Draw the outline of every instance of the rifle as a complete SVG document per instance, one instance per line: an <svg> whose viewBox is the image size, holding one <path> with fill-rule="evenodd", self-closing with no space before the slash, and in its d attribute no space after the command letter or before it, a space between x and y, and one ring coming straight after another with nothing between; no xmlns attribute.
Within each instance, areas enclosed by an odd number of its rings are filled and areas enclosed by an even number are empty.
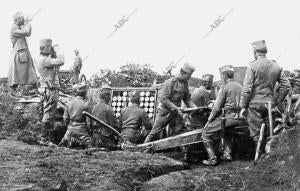
<svg viewBox="0 0 300 191"><path fill-rule="evenodd" d="M206 110L210 109L212 109L206 106L202 107L198 107L183 109L183 111L181 112L186 113L192 112L204 109Z"/></svg>

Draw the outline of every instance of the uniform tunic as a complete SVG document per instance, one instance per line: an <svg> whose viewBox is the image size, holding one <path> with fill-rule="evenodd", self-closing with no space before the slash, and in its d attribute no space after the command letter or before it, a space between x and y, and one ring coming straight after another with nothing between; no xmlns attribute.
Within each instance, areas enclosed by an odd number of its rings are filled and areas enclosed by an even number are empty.
<svg viewBox="0 0 300 191"><path fill-rule="evenodd" d="M204 129L203 130L202 135L203 141L212 141L213 137L217 135L218 131L219 133L221 129L221 121L222 123L221 114L223 108L225 111L225 116L226 120L225 127L226 131L228 132L232 131L232 127L233 128L244 123L242 121L238 119L233 119L238 117L239 111L238 111L241 92L242 92L242 87L238 82L231 80L227 80L227 82L222 86L221 87L219 91L212 111L210 115L208 120L212 122Z"/></svg>
<svg viewBox="0 0 300 191"><path fill-rule="evenodd" d="M240 103L240 107L244 108L248 108L248 113L247 120L249 124L250 134L254 139L258 139L259 131L262 123L267 119L268 113L267 109L264 105L270 100L273 104L277 104L274 100L274 90L276 82L280 83L279 84L278 93L278 103L283 101L288 92L290 88L289 82L283 71L275 61L268 60L265 55L260 55L255 61L251 62L247 69Z"/></svg>
<svg viewBox="0 0 300 191"><path fill-rule="evenodd" d="M24 85L35 85L37 81L37 76L31 55L29 51L28 46L26 39L27 36L28 38L31 34L31 26L30 24L25 22L25 23L26 24L19 26L15 24L13 25L10 32L11 40L13 47L13 48L10 54L10 61L8 78L8 82L9 86Z"/></svg>
<svg viewBox="0 0 300 191"><path fill-rule="evenodd" d="M146 130L151 130L152 126L152 125L149 118L145 111L137 106L137 104L132 104L132 105L126 108L121 111L120 120L120 124L121 134L126 142L127 141L128 141L135 144L142 143L147 134Z"/></svg>
<svg viewBox="0 0 300 191"><path fill-rule="evenodd" d="M215 99L212 95L212 91L207 90L204 86L200 86L202 87L197 88L192 92L191 97L192 102L198 107L201 107L208 106L208 102L213 99ZM196 129L203 128L207 121L208 116L209 114L201 112L202 113L199 112L191 114L189 116L188 126L189 130L194 130Z"/></svg>
<svg viewBox="0 0 300 191"><path fill-rule="evenodd" d="M64 121L68 124L68 128L66 133L62 141L70 142L69 143L70 145L74 145L76 144L80 146L87 146L90 142L90 136L89 138L86 122L86 118L82 113L83 111L87 111L88 109L88 103L84 101L82 97L78 96L77 97L67 103L66 109L65 109L63 117Z"/></svg>
<svg viewBox="0 0 300 191"><path fill-rule="evenodd" d="M181 106L181 101L185 101L186 105L191 101L191 98L188 87L188 82L182 80L178 77L174 77L165 81L163 85L158 94L158 102L159 100L157 111L156 118L152 129L145 141L145 142L149 142L154 140L159 132L161 132L165 127L168 123L171 131L173 131L172 135L176 135L185 132L183 118L177 112L177 108Z"/></svg>
<svg viewBox="0 0 300 191"><path fill-rule="evenodd" d="M41 88L44 88L43 109L43 117L42 121L47 122L54 123L54 119L56 114L57 108L58 97L58 93L56 89L57 88L59 87L59 83L57 74L55 71L55 67L60 66L64 64L64 59L63 55L57 55L57 58L51 58L50 56L40 55L37 59L38 70L41 76Z"/></svg>
<svg viewBox="0 0 300 191"><path fill-rule="evenodd" d="M94 145L100 147L104 147L110 149L115 145L116 145L117 141L115 137L113 132L102 125L94 121L93 124L94 131L93 134L93 139ZM116 127L116 119L113 112L112 108L108 105L102 100L99 101L101 102L97 104L93 107L92 114L93 115L102 121L111 126L114 128Z"/></svg>

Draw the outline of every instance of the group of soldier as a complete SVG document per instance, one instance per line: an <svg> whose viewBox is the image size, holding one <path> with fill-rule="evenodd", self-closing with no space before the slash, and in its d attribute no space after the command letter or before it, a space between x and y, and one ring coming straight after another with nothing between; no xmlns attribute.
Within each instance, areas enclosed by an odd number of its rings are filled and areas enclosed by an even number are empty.
<svg viewBox="0 0 300 191"><path fill-rule="evenodd" d="M110 105L111 89L103 89L100 93L100 103L86 102L87 84L79 84L74 87L77 96L66 104L63 117L65 123L68 127L66 132L59 145L70 147L99 147L109 150L119 149L118 138L114 132L107 128L101 123L88 119L82 112L88 112L121 133L124 140L134 144L151 142L160 138L160 134L168 124L173 136L189 130L202 129L202 140L207 153L208 159L202 162L206 165L216 165L218 162L214 147L214 141L219 135L222 129L222 119L226 118L224 141L224 147L221 160L232 161L232 132L236 131L236 127L248 123L250 135L256 145L258 140L261 124L267 120L268 114L266 103L270 100L273 108L277 107L285 98L291 88L290 84L281 67L274 61L266 58L267 50L266 44L264 40L252 43L255 60L250 63L247 69L243 86L234 80L234 68L230 64L220 68L223 83L216 96L212 88L213 75L204 75L202 79L202 86L195 89L191 95L188 82L196 68L187 62L182 66L178 75L165 81L158 93L157 109L154 124L148 117L144 110L139 107L140 97L139 92L134 92L130 97L131 104L122 110L119 118L117 120ZM43 39L40 43L40 54L36 61L37 69L41 76L41 85L43 96L43 115L41 129L41 139L40 143L49 145L53 139L53 130L55 126L55 116L57 108L59 84L56 68L64 64L64 57L58 46L53 45L51 39ZM30 35L31 31L30 20L26 20L21 12L14 15L14 25L11 31L13 50L10 69L9 82L12 87L16 84L33 84L36 79L35 68L27 46L25 37ZM194 112L189 115L189 124L184 123L182 101L187 108L194 108L204 106L211 106L211 111L209 115L204 115ZM182 146L185 160L189 159L190 147ZM81 59L77 58L80 63L76 72L77 75L82 66ZM18 76L26 81L19 82ZM273 97L276 86L277 96Z"/></svg>

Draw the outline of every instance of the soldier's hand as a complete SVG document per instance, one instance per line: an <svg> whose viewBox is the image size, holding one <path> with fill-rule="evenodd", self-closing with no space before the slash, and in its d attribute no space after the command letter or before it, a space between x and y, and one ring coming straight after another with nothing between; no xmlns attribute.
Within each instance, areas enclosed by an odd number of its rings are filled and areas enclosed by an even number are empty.
<svg viewBox="0 0 300 191"><path fill-rule="evenodd" d="M26 22L31 22L33 20L32 16L28 15L26 18Z"/></svg>
<svg viewBox="0 0 300 191"><path fill-rule="evenodd" d="M246 119L246 108L242 108L240 112L240 117L244 119Z"/></svg>
<svg viewBox="0 0 300 191"><path fill-rule="evenodd" d="M183 116L183 110L185 110L179 107L177 107L177 113L181 116Z"/></svg>

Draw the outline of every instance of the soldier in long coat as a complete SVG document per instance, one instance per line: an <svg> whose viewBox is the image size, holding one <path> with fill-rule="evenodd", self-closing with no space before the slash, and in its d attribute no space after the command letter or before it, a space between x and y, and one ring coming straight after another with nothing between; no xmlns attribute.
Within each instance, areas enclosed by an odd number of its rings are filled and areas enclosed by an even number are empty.
<svg viewBox="0 0 300 191"><path fill-rule="evenodd" d="M35 85L37 82L37 76L35 68L33 64L33 60L29 51L26 37L30 37L32 28L29 22L31 20L25 20L23 13L19 12L13 15L14 23L10 31L11 40L12 44L12 49L9 62L10 62L8 78L8 83L11 88L15 89L19 85Z"/></svg>

